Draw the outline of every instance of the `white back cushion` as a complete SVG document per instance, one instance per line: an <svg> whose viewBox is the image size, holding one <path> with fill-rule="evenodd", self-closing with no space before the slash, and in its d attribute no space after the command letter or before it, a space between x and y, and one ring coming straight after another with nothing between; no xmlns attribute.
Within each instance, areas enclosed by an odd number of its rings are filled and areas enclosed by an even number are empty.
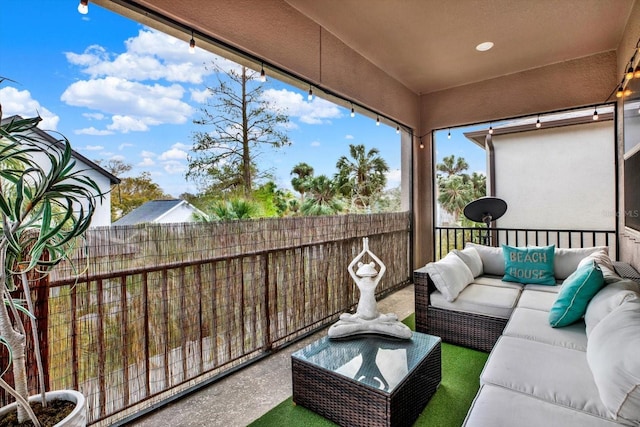
<svg viewBox="0 0 640 427"><path fill-rule="evenodd" d="M483 274L483 263L481 258L477 250L473 247L466 247L465 249L461 250L454 249L453 251L456 255L460 257L463 262L467 265L473 274L474 278L479 276Z"/></svg>
<svg viewBox="0 0 640 427"><path fill-rule="evenodd" d="M467 242L465 245L465 249L471 247L476 249L482 261L484 274L503 276L505 273L505 262L503 252L501 247L493 247Z"/></svg>
<svg viewBox="0 0 640 427"><path fill-rule="evenodd" d="M473 281L473 275L471 271L463 261L456 255L451 251L445 257L438 261L429 263L424 267L437 288L442 294L447 301L452 302L456 299L459 294L467 285Z"/></svg>
<svg viewBox="0 0 640 427"><path fill-rule="evenodd" d="M576 270L581 260L591 254L598 251L604 251L608 256L608 247L604 246L597 246L599 247L577 248L556 248L554 258L554 272L556 279L564 280Z"/></svg>

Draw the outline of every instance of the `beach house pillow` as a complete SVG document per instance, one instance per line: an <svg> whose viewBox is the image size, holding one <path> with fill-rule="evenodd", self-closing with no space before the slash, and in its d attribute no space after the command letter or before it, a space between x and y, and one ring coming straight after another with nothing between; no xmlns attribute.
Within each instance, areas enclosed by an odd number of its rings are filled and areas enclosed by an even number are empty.
<svg viewBox="0 0 640 427"><path fill-rule="evenodd" d="M429 263L424 267L438 290L448 302L453 302L464 288L473 281L473 275L471 271L463 261L456 255L450 251L445 257L438 261Z"/></svg>
<svg viewBox="0 0 640 427"><path fill-rule="evenodd" d="M586 264L579 268L564 281L556 299L549 313L549 322L552 327L562 327L567 326L581 319L584 315L588 304L595 294L601 289L604 284L604 280L602 272L596 262L592 261L590 264Z"/></svg>
<svg viewBox="0 0 640 427"><path fill-rule="evenodd" d="M640 356L640 328L640 301L635 300L625 302L598 323L589 336L587 347L587 361L591 371L602 402L610 412L614 419L622 419L630 421L634 425L640 424Z"/></svg>
<svg viewBox="0 0 640 427"><path fill-rule="evenodd" d="M504 257L505 271L503 281L523 283L524 284L531 284L556 285L554 273L554 245L543 247L515 247L503 244L502 249Z"/></svg>
<svg viewBox="0 0 640 427"><path fill-rule="evenodd" d="M484 274L500 276L504 275L505 271L505 266L502 248L498 247L493 247L467 242L465 245L465 249L472 247L476 249L482 261Z"/></svg>
<svg viewBox="0 0 640 427"><path fill-rule="evenodd" d="M598 251L604 251L608 255L608 247L604 246L593 246L595 247L579 248L558 248L555 250L554 261L554 269L555 277L561 280L565 279L577 269L580 261L587 256Z"/></svg>
<svg viewBox="0 0 640 427"><path fill-rule="evenodd" d="M483 265L482 260L476 248L472 247L466 247L465 249L461 250L454 249L453 252L468 266L472 273L475 278L483 274Z"/></svg>
<svg viewBox="0 0 640 427"><path fill-rule="evenodd" d="M604 286L591 300L588 305L584 317L586 328L586 333L588 337L596 325L610 313L625 302L632 300L640 299L640 285L631 279L622 279Z"/></svg>

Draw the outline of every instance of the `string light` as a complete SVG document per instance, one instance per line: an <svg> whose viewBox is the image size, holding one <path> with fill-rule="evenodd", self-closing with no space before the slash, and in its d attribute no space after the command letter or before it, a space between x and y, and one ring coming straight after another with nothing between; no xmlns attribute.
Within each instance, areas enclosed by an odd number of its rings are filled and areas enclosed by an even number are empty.
<svg viewBox="0 0 640 427"><path fill-rule="evenodd" d="M422 137L420 137L420 146L419 144L420 149L423 149L424 147L423 140L422 142Z"/></svg>
<svg viewBox="0 0 640 427"><path fill-rule="evenodd" d="M622 86L619 86L616 92L616 96L617 98L621 98L624 94L624 90L623 90Z"/></svg>
<svg viewBox="0 0 640 427"><path fill-rule="evenodd" d="M596 108L594 106L594 111L592 119L595 121L599 119L599 116Z"/></svg>
<svg viewBox="0 0 640 427"><path fill-rule="evenodd" d="M190 54L194 54L195 52L195 44L196 46L195 40L193 35L193 31L192 29L191 35L191 39L189 43L189 52Z"/></svg>
<svg viewBox="0 0 640 427"><path fill-rule="evenodd" d="M625 73L625 78L627 81L633 79L634 77L634 71L632 67L632 64L630 63L629 67L626 74Z"/></svg>
<svg viewBox="0 0 640 427"><path fill-rule="evenodd" d="M80 1L77 8L79 13L83 14L83 15L88 13L88 0L80 0Z"/></svg>
<svg viewBox="0 0 640 427"><path fill-rule="evenodd" d="M396 128L396 134L399 134L400 133L400 129L398 125Z"/></svg>
<svg viewBox="0 0 640 427"><path fill-rule="evenodd" d="M264 68L264 64L262 64L261 67L260 77L260 81L264 83L267 79L266 78L266 74Z"/></svg>
<svg viewBox="0 0 640 427"><path fill-rule="evenodd" d="M355 117L355 112L353 104L351 104L351 110L350 115L351 117Z"/></svg>
<svg viewBox="0 0 640 427"><path fill-rule="evenodd" d="M313 97L313 92L311 87L310 86L308 93L308 100L311 101L312 101Z"/></svg>
<svg viewBox="0 0 640 427"><path fill-rule="evenodd" d="M449 127L448 132L447 138L450 139L451 139L451 134L450 129Z"/></svg>
<svg viewBox="0 0 640 427"><path fill-rule="evenodd" d="M539 128L541 127L540 116L538 115L536 123L536 128L540 129Z"/></svg>
<svg viewBox="0 0 640 427"><path fill-rule="evenodd" d="M376 121L376 126L379 126L380 124L380 119L378 115Z"/></svg>

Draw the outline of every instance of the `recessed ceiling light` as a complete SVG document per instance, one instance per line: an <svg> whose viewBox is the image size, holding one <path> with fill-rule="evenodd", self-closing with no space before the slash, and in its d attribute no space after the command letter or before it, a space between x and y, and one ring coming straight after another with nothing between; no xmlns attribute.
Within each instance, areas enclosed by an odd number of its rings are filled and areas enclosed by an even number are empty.
<svg viewBox="0 0 640 427"><path fill-rule="evenodd" d="M489 42L484 42L479 44L476 46L476 50L481 51L487 51L491 49L494 45L494 44L495 43L487 41Z"/></svg>

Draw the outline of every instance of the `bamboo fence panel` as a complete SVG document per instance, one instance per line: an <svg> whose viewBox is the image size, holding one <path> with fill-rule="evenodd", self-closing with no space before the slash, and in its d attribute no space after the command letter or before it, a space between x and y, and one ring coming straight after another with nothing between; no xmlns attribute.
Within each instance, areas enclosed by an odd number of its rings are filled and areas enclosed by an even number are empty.
<svg viewBox="0 0 640 427"><path fill-rule="evenodd" d="M69 262L52 271L48 285L48 322L50 388L76 388L87 396L90 424L109 425L202 383L213 380L336 319L343 312L355 309L359 293L347 270L348 263L362 250L362 237L369 237L369 247L387 265L387 272L376 290L381 294L410 282L409 243L410 213L289 218L204 224L144 225L91 229Z"/></svg>

